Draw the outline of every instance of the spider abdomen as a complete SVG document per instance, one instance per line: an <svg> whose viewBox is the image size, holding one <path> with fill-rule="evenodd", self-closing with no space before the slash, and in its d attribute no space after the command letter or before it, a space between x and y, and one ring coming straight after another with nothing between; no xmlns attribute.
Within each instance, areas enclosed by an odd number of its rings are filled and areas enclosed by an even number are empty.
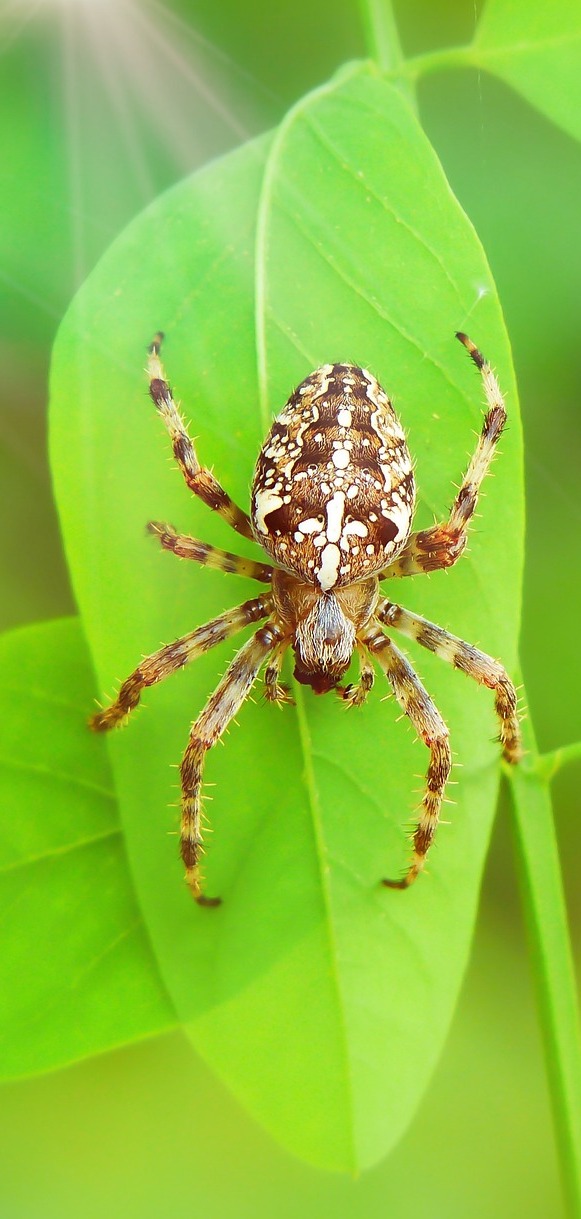
<svg viewBox="0 0 581 1219"><path fill-rule="evenodd" d="M256 539L279 565L324 592L353 583L380 571L400 552L409 535L416 500L412 464L403 429L384 390L369 372L353 364L324 364L298 386L274 422L259 455L253 480L251 520Z"/></svg>

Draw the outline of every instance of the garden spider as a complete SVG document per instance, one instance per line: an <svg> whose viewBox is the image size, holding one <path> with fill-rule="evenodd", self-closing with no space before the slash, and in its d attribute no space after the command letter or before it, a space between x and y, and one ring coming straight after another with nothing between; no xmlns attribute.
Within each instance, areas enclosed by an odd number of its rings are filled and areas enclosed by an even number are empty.
<svg viewBox="0 0 581 1219"><path fill-rule="evenodd" d="M372 658L385 673L402 708L430 752L425 793L413 839L413 856L404 877L381 882L390 888L405 889L417 878L434 835L451 763L447 726L407 659L382 629L384 625L398 630L494 691L503 755L512 764L522 755L515 689L503 667L485 653L381 596L379 581L451 567L463 553L480 486L507 418L502 395L489 364L465 334L457 335L481 373L488 407L479 441L447 521L410 534L415 501L412 464L403 431L387 396L373 375L353 364L326 364L315 371L298 386L273 424L259 455L253 481L250 517L235 505L209 470L201 466L168 384L160 358L161 332L149 347L148 371L150 394L169 433L175 457L189 488L243 536L262 545L273 565L243 558L174 531L170 525L152 522L147 526L166 550L214 568L250 577L270 587L262 594L226 612L143 660L122 685L115 701L89 720L94 731L108 730L125 718L139 702L142 691L250 624L264 622L238 652L192 728L181 766L182 803L181 853L190 890L198 903L211 907L221 900L204 895L200 878L202 773L206 752L219 739L248 694L265 660L265 697L274 704L289 701L287 689L279 680L284 653L291 647L295 658L294 677L319 695L335 689L349 706L362 705L374 681ZM356 650L359 661L359 682L345 686L340 683Z"/></svg>

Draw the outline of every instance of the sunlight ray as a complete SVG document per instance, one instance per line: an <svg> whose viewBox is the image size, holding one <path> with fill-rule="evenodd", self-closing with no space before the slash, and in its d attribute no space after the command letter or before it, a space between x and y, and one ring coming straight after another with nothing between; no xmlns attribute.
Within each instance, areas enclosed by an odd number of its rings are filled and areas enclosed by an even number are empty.
<svg viewBox="0 0 581 1219"><path fill-rule="evenodd" d="M155 11L162 20L172 26L176 31L183 46L184 40L196 45L207 56L211 57L214 61L227 69L229 73L238 78L245 88L249 87L265 101L278 106L282 106L282 99L247 69L238 64L234 58L187 22L175 12L165 6L158 0L148 0L148 5L150 9Z"/></svg>
<svg viewBox="0 0 581 1219"><path fill-rule="evenodd" d="M204 82L198 70L194 70L190 63L185 59L181 52L152 20L140 9L134 8L134 18L138 20L156 48L164 55L172 71L177 70L180 74L208 104L232 131L242 139L247 139L250 133L245 126L241 124L229 108L221 100L215 91Z"/></svg>
<svg viewBox="0 0 581 1219"><path fill-rule="evenodd" d="M22 0L13 0L13 3L9 4L0 15L0 55L4 55L15 44L38 13L41 6L41 0L29 0L28 7L23 4ZM10 28L10 18L15 18L15 24ZM4 27L8 27L6 35L3 39Z"/></svg>
<svg viewBox="0 0 581 1219"><path fill-rule="evenodd" d="M246 140L270 120L264 97L257 99L262 87L211 42L158 0L7 0L0 19L0 38L28 39L41 21L55 35L44 42L44 52L54 83L55 96L47 101L57 117L54 127L55 147L61 150L61 190L48 183L47 207L68 217L69 234L61 267L65 282L73 291L80 285L103 248L135 212L178 179L198 169L209 156ZM182 268L173 265L170 242L168 249L168 275L181 276ZM229 231L220 234L225 250L229 243Z"/></svg>

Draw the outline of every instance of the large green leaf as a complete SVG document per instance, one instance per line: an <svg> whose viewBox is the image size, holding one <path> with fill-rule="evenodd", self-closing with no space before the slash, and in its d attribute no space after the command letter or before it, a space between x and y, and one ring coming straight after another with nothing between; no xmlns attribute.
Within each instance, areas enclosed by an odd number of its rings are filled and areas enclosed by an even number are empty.
<svg viewBox="0 0 581 1219"><path fill-rule="evenodd" d="M358 68L307 99L284 123L270 152L267 142L247 146L171 191L134 222L110 250L77 298L58 336L52 379L52 456L56 488L73 579L103 687L107 691L147 652L251 593L251 585L162 556L144 534L145 520L155 516L225 546L234 544L224 524L191 500L167 459L168 441L146 396L139 369L145 343L158 326L167 332L166 360L200 449L238 501L246 504L253 463L270 413L280 408L294 383L321 360L350 359L370 364L393 394L409 431L421 489L420 523L445 512L480 423L482 394L474 371L452 334L467 328L495 361L509 397L512 424L468 559L454 573L394 587L392 594L515 664L522 556L522 472L514 379L499 304L482 250L417 122L398 93L367 68ZM366 708L348 714L337 700L298 693L296 710L248 703L227 740L208 760L213 834L207 858L207 888L225 899L219 910L197 909L182 885L176 855L176 772L189 726L233 650L233 644L203 657L194 668L147 695L147 706L110 744L137 891L168 989L199 1050L261 1121L297 1154L328 1167L351 1169L376 1161L402 1133L423 1092L448 1028L469 950L480 880L497 791L497 751L491 699L424 653L418 663L452 728L460 770L452 827L443 829L427 876L405 895L379 888L379 877L402 868L407 853L403 829L413 812L426 753L402 722L379 679ZM259 353L258 376L254 311L256 274Z"/></svg>
<svg viewBox="0 0 581 1219"><path fill-rule="evenodd" d="M94 696L94 677L79 622L63 620L10 632L0 638L0 789L4 828L0 844L0 900L2 925L0 1047L0 1076L11 1077L45 1070L162 1031L176 1022L162 985L137 905L127 866L107 754L86 732L86 712Z"/></svg>
<svg viewBox="0 0 581 1219"><path fill-rule="evenodd" d="M502 78L551 119L576 138L581 140L581 6L578 0L555 0L551 3L540 0L487 0L470 53L471 60Z"/></svg>

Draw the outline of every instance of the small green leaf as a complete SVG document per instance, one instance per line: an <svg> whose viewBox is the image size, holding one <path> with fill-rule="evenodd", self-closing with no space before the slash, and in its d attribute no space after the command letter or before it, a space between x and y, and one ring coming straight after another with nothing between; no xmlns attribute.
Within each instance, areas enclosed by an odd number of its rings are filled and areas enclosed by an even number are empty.
<svg viewBox="0 0 581 1219"><path fill-rule="evenodd" d="M163 989L136 903L125 858L106 750L86 730L86 713L94 697L94 675L78 621L65 620L11 632L0 638L0 719L3 725L0 752L0 789L4 828L0 849L0 898L2 926L0 1048L0 1075L7 1078L43 1071L165 1030L176 1022Z"/></svg>
<svg viewBox="0 0 581 1219"><path fill-rule="evenodd" d="M64 322L56 347L52 379L52 461L69 562L103 689L108 691L148 652L254 592L256 587L160 554L143 529L148 518L165 519L197 536L247 553L249 547L190 497L167 459L168 441L147 397L140 371L145 345L157 328L167 331L165 360L201 453L239 503L246 506L253 465L271 413L280 410L291 388L318 362L347 359L369 364L394 396L409 433L421 490L418 525L445 514L481 423L482 393L476 372L452 334L466 328L493 359L508 395L511 423L467 561L452 573L392 586L391 595L515 664L522 560L522 468L514 377L498 300L479 241L455 200L429 144L401 96L368 68L358 68L305 100L285 121L270 152L267 140L248 145L164 195L122 234L87 282ZM426 876L409 894L382 891L379 878L404 867L404 828L414 813L427 756L386 696L380 676L367 707L347 714L337 700L297 692L297 709L247 703L225 743L207 759L212 832L206 861L207 890L225 898L220 910L197 909L181 883L176 842L177 765L191 724L235 648L230 643L147 695L145 708L110 743L137 890L165 981L198 1049L265 1126L298 1155L328 1167L352 1170L375 1162L400 1137L425 1089L448 1029L468 954L498 781L498 754L491 698L424 652L417 664L452 727L454 749L463 765L450 827L443 827Z"/></svg>
<svg viewBox="0 0 581 1219"><path fill-rule="evenodd" d="M581 6L578 0L557 0L549 4L544 0L487 0L470 51L470 61L501 77L548 117L577 139L581 139Z"/></svg>

